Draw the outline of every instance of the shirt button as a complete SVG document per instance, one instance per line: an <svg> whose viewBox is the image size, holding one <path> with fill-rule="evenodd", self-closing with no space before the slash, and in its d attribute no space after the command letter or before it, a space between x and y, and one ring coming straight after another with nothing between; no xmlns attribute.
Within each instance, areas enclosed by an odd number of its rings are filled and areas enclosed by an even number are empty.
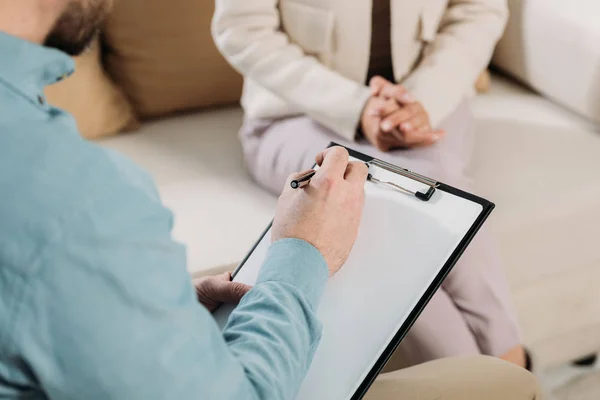
<svg viewBox="0 0 600 400"><path fill-rule="evenodd" d="M71 75L68 73L66 73L64 74L59 77L58 77L56 82L59 82L65 79Z"/></svg>
<svg viewBox="0 0 600 400"><path fill-rule="evenodd" d="M45 102L44 98L40 95L38 95L38 101L40 105L45 105Z"/></svg>

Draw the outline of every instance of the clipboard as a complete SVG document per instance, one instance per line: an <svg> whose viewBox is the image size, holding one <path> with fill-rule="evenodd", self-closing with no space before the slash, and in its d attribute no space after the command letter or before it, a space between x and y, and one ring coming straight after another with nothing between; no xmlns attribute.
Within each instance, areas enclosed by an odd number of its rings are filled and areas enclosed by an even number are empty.
<svg viewBox="0 0 600 400"><path fill-rule="evenodd" d="M352 159L364 162L369 166L369 178L365 184L365 208L357 241L346 264L328 283L317 313L323 324L323 335L308 373L300 388L297 399L357 400L362 399L387 362L495 207L490 201L405 169L347 148ZM232 275L232 280L254 284L271 241L270 225ZM223 306L213 315L222 329L234 306Z"/></svg>

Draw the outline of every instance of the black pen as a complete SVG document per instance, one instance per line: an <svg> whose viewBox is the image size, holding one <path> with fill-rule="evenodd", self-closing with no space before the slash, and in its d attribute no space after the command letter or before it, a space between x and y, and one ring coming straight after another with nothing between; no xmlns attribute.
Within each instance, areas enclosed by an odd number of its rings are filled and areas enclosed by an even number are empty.
<svg viewBox="0 0 600 400"><path fill-rule="evenodd" d="M316 174L316 170L312 170L308 172L295 179L291 181L291 187L294 189L302 188L308 185L310 181L314 176Z"/></svg>

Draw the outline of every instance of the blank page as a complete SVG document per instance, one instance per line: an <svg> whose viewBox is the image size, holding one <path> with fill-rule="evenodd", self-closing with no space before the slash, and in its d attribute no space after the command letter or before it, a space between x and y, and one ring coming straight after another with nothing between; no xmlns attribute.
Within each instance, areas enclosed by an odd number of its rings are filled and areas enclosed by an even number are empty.
<svg viewBox="0 0 600 400"><path fill-rule="evenodd" d="M304 400L324 399L333 400L346 400L351 398L453 253L483 210L481 205L438 189L430 201L425 202L380 184L365 182L366 197L364 213L357 241L346 264L328 283L317 313L323 324L322 339L308 373L302 385L297 399ZM251 285L255 282L271 241L268 231L234 279ZM378 179L390 181L413 190L427 189L425 185L371 165L371 171ZM224 326L232 307L223 306L214 314L220 326Z"/></svg>

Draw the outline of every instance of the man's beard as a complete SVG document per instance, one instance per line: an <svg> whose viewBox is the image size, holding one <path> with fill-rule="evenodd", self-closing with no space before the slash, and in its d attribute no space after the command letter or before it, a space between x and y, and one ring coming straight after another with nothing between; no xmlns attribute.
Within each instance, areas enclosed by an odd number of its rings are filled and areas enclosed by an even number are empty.
<svg viewBox="0 0 600 400"><path fill-rule="evenodd" d="M103 21L107 15L112 5L112 0L71 0L66 9L57 21L54 27L46 39L45 44L46 46L55 48L65 52L70 55L75 56L80 54L86 49L99 33L99 29Z"/></svg>

